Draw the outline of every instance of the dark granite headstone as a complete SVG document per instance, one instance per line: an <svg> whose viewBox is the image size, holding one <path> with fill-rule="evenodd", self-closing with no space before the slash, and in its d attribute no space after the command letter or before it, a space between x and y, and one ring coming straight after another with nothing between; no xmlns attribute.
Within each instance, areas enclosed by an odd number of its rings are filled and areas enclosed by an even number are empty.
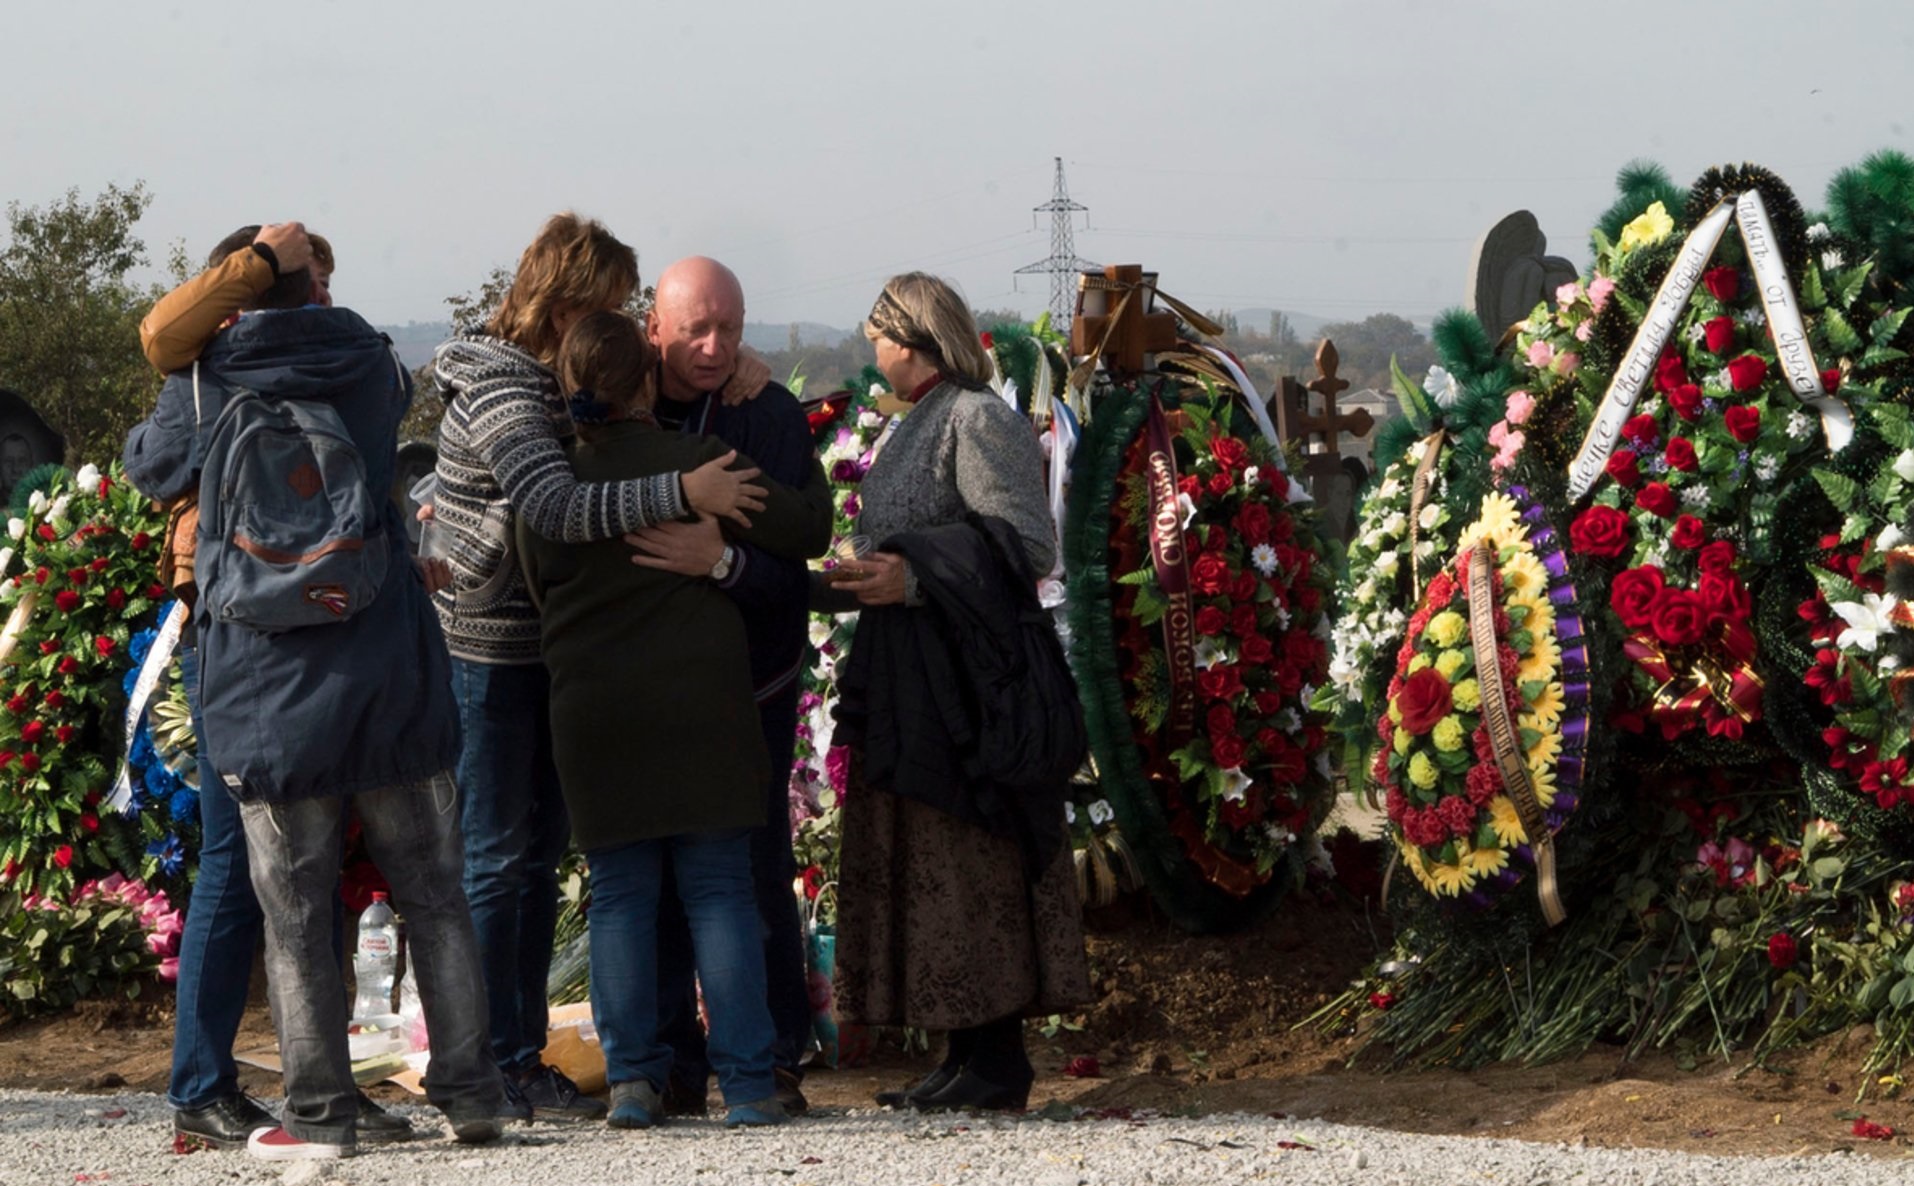
<svg viewBox="0 0 1914 1186"><path fill-rule="evenodd" d="M9 500L16 485L33 469L43 464L64 462L65 440L51 429L20 393L0 388L0 500Z"/></svg>
<svg viewBox="0 0 1914 1186"><path fill-rule="evenodd" d="M1510 325L1527 317L1539 301L1552 302L1557 288L1578 278L1576 266L1564 257L1546 255L1547 240L1533 214L1525 210L1512 213L1493 226L1477 243L1471 263L1471 291L1474 311L1491 338L1499 338Z"/></svg>

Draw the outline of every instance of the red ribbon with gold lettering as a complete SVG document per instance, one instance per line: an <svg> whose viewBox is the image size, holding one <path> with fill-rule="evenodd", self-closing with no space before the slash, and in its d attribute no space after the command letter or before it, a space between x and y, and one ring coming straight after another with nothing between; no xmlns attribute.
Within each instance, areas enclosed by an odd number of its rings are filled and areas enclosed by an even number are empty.
<svg viewBox="0 0 1914 1186"><path fill-rule="evenodd" d="M1169 730L1178 742L1193 734L1196 712L1195 631L1189 567L1178 500L1178 476L1172 438L1160 401L1152 393L1145 429L1146 448L1145 469L1149 494L1149 541L1154 574L1168 605L1161 621L1171 686Z"/></svg>

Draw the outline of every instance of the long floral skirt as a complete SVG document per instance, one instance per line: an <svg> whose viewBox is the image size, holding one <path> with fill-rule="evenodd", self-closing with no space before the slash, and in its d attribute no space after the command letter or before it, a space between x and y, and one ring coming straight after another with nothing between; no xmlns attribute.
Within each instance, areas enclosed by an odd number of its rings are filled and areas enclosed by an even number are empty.
<svg viewBox="0 0 1914 1186"><path fill-rule="evenodd" d="M1018 844L929 806L869 787L853 785L843 807L837 938L836 994L840 1019L874 1025L905 1025L941 1030L971 1027L1011 1015L1045 1016L1082 1007L1092 1000L1072 851L1066 842L1034 885L1028 880Z"/></svg>

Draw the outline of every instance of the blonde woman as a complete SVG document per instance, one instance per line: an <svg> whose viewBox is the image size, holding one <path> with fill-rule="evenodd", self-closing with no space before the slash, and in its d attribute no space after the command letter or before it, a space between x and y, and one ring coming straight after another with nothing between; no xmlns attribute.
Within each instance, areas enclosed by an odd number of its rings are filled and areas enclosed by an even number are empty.
<svg viewBox="0 0 1914 1186"><path fill-rule="evenodd" d="M878 298L865 328L892 392L911 404L862 483L859 528L878 548L832 573L835 596L851 595L863 608L844 677L839 722L853 749L853 785L845 796L837 960L839 1010L850 1021L949 1030L948 1054L936 1071L909 1091L880 1093L879 1103L927 1108L1024 1108L1034 1075L1023 1045L1023 1018L1068 1010L1091 998L1070 849L1063 841L1062 785L1015 792L977 775L978 755L939 712L963 697L942 685L963 676L964 656L937 657L920 627L954 601L940 584L942 574L993 568L1026 596L1055 559L1039 447L1029 423L988 387L990 367L971 314L960 296L940 278L913 273L892 278Z"/></svg>
<svg viewBox="0 0 1914 1186"><path fill-rule="evenodd" d="M608 539L699 511L741 520L762 506L755 468L728 469L733 453L691 471L626 482L579 482L560 443L572 422L554 367L566 328L588 314L622 308L638 285L636 254L599 223L568 212L551 217L523 253L509 292L482 331L450 340L437 350L434 367L446 410L440 429L435 521L450 534L452 583L433 597L450 652L463 739L456 777L461 793L465 880L484 970L492 1051L508 1082L507 1115L521 1119L597 1119L606 1109L540 1060L547 1030L546 984L557 909L557 866L569 841L569 824L553 761L549 715L550 681L540 658L540 622L514 554L513 533L518 523L547 538L575 544Z"/></svg>

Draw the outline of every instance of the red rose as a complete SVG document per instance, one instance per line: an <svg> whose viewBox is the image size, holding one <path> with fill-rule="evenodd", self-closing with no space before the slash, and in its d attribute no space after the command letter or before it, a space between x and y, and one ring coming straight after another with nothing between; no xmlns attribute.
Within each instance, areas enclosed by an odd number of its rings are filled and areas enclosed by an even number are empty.
<svg viewBox="0 0 1914 1186"><path fill-rule="evenodd" d="M1702 408L1703 395L1699 386L1690 383L1680 385L1668 393L1669 404L1684 421L1694 421L1698 416Z"/></svg>
<svg viewBox="0 0 1914 1186"><path fill-rule="evenodd" d="M1703 282L1710 294L1718 300L1726 302L1735 298L1740 288L1740 273L1732 267L1717 267L1709 269L1704 273Z"/></svg>
<svg viewBox="0 0 1914 1186"><path fill-rule="evenodd" d="M66 698L61 690L55 689L48 692L44 699L45 705L51 709L58 709L64 706Z"/></svg>
<svg viewBox="0 0 1914 1186"><path fill-rule="evenodd" d="M1239 737L1226 736L1212 739L1211 747L1212 759L1216 765L1224 769L1240 768L1245 756L1246 747Z"/></svg>
<svg viewBox="0 0 1914 1186"><path fill-rule="evenodd" d="M1200 478L1193 474L1185 474L1178 479L1178 485L1179 491L1193 499L1199 497L1202 492L1202 486Z"/></svg>
<svg viewBox="0 0 1914 1186"><path fill-rule="evenodd" d="M1610 591L1611 607L1625 626L1631 629L1639 629L1648 625L1653 605L1665 588L1661 571L1651 565L1624 571L1616 576Z"/></svg>
<svg viewBox="0 0 1914 1186"><path fill-rule="evenodd" d="M115 640L103 635L94 638L94 647L101 657L109 656L116 647Z"/></svg>
<svg viewBox="0 0 1914 1186"><path fill-rule="evenodd" d="M15 752L11 750L0 750L0 769L10 765L16 756Z"/></svg>
<svg viewBox="0 0 1914 1186"><path fill-rule="evenodd" d="M1575 552L1600 557L1616 557L1627 546L1629 539L1629 521L1627 515L1614 508L1599 504L1590 507L1574 520L1570 528L1571 544Z"/></svg>
<svg viewBox="0 0 1914 1186"><path fill-rule="evenodd" d="M109 566L109 557L101 556L94 559L88 566L91 571L96 572L104 571Z"/></svg>
<svg viewBox="0 0 1914 1186"><path fill-rule="evenodd" d="M1842 377L1839 369L1828 369L1820 372L1820 380L1824 391L1830 394L1837 392L1841 384Z"/></svg>
<svg viewBox="0 0 1914 1186"><path fill-rule="evenodd" d="M99 820L97 815L91 812L86 812L81 815L80 820L83 829L90 833L99 831Z"/></svg>
<svg viewBox="0 0 1914 1186"><path fill-rule="evenodd" d="M1240 638L1254 634L1257 629L1257 614L1254 604L1239 604L1232 609L1230 616L1230 631Z"/></svg>
<svg viewBox="0 0 1914 1186"><path fill-rule="evenodd" d="M1401 727L1413 734L1421 735L1429 732L1452 708L1451 688L1447 680L1432 667L1426 667L1409 676L1405 681L1396 703Z"/></svg>
<svg viewBox="0 0 1914 1186"><path fill-rule="evenodd" d="M1706 574L1725 574L1731 572L1736 556L1733 544L1725 540L1715 540L1702 547L1699 553L1698 560L1700 571Z"/></svg>
<svg viewBox="0 0 1914 1186"><path fill-rule="evenodd" d="M1750 443L1759 435L1761 416L1760 410L1752 406L1735 406L1727 409L1724 414L1725 424L1731 436L1740 443Z"/></svg>
<svg viewBox="0 0 1914 1186"><path fill-rule="evenodd" d="M59 650L59 645L56 640L49 639L42 640L39 646L42 654L51 654Z"/></svg>
<svg viewBox="0 0 1914 1186"><path fill-rule="evenodd" d="M72 726L66 725L59 725L54 731L56 739L59 744L64 745L70 742L74 734L74 730Z"/></svg>
<svg viewBox="0 0 1914 1186"><path fill-rule="evenodd" d="M1735 323L1729 316L1718 316L1707 321L1703 327L1707 349L1718 355L1724 354L1733 341Z"/></svg>
<svg viewBox="0 0 1914 1186"><path fill-rule="evenodd" d="M67 868L71 865L73 858L73 848L69 845L61 845L54 853L52 858L55 865L63 869Z"/></svg>
<svg viewBox="0 0 1914 1186"><path fill-rule="evenodd" d="M1665 451L1665 458L1671 468L1684 472L1693 472L1698 464L1696 452L1691 441L1681 437L1671 437Z"/></svg>
<svg viewBox="0 0 1914 1186"><path fill-rule="evenodd" d="M1798 947L1795 939L1786 932L1777 932L1770 936L1768 943L1768 960L1775 969L1784 971L1794 966L1798 958Z"/></svg>
<svg viewBox="0 0 1914 1186"><path fill-rule="evenodd" d="M36 752L26 751L19 755L22 768L29 773L37 772L41 764L41 758Z"/></svg>
<svg viewBox="0 0 1914 1186"><path fill-rule="evenodd" d="M1223 610L1216 605L1206 605L1197 612L1194 622L1195 628L1201 635L1212 636L1220 634L1227 626L1227 619Z"/></svg>
<svg viewBox="0 0 1914 1186"><path fill-rule="evenodd" d="M1279 693L1268 691L1260 691L1254 694L1253 701L1257 712L1264 716L1271 716L1281 711L1285 706L1285 700Z"/></svg>
<svg viewBox="0 0 1914 1186"><path fill-rule="evenodd" d="M1745 621L1752 613L1752 602L1745 586L1731 573L1704 573L1699 580L1697 592L1705 608L1715 615L1723 616L1736 621Z"/></svg>
<svg viewBox="0 0 1914 1186"><path fill-rule="evenodd" d="M1228 493L1233 487L1232 477L1228 471L1222 471L1211 476L1207 483L1207 489L1212 496L1220 497Z"/></svg>
<svg viewBox="0 0 1914 1186"><path fill-rule="evenodd" d="M1621 449L1611 454L1605 466L1605 471L1614 481L1627 488L1632 488L1640 483L1641 478L1637 462L1637 455L1631 450Z"/></svg>
<svg viewBox="0 0 1914 1186"><path fill-rule="evenodd" d="M37 744L44 735L46 728L45 724L39 720L32 720L21 728L21 739L28 744Z"/></svg>
<svg viewBox="0 0 1914 1186"><path fill-rule="evenodd" d="M1241 641L1241 656L1243 661L1254 666L1266 666L1272 660L1274 651L1272 644L1266 636L1259 634L1252 634Z"/></svg>
<svg viewBox="0 0 1914 1186"><path fill-rule="evenodd" d="M1623 437L1639 444L1646 444L1655 439L1658 434L1658 426L1655 418L1646 414L1641 414L1630 418L1624 424L1621 431Z"/></svg>
<svg viewBox="0 0 1914 1186"><path fill-rule="evenodd" d="M1700 642L1705 635L1710 615L1698 594L1685 590L1665 589L1651 607L1652 629L1657 638L1669 645L1689 645Z"/></svg>
<svg viewBox="0 0 1914 1186"><path fill-rule="evenodd" d="M64 589L55 594L55 600L56 606L60 611L70 613L80 605L82 600L80 594L70 589Z"/></svg>
<svg viewBox="0 0 1914 1186"><path fill-rule="evenodd" d="M1244 690L1238 665L1218 664L1198 673L1199 691L1209 700L1231 700Z"/></svg>
<svg viewBox="0 0 1914 1186"><path fill-rule="evenodd" d="M1727 367L1732 387L1737 392L1746 392L1759 386L1765 379L1768 368L1766 361L1757 355L1745 354L1729 361Z"/></svg>
<svg viewBox="0 0 1914 1186"><path fill-rule="evenodd" d="M6 707L9 712L15 715L23 713L28 708L28 701L24 693L17 693L6 701Z"/></svg>
<svg viewBox="0 0 1914 1186"><path fill-rule="evenodd" d="M1265 542L1269 539L1271 521L1268 506L1258 502L1250 502L1243 507L1236 518L1235 526L1246 542L1252 546Z"/></svg>
<svg viewBox="0 0 1914 1186"><path fill-rule="evenodd" d="M1672 518L1677 508L1677 498L1666 484L1657 481L1648 483L1641 489L1636 498L1637 505L1643 509L1662 518Z"/></svg>
<svg viewBox="0 0 1914 1186"><path fill-rule="evenodd" d="M1669 353L1662 356L1658 361L1655 380L1655 386L1658 391L1666 393L1689 382L1682 359L1677 354Z"/></svg>
<svg viewBox="0 0 1914 1186"><path fill-rule="evenodd" d="M36 583L43 586L46 582L50 575L49 569L44 566L39 566L34 573L34 579Z"/></svg>
<svg viewBox="0 0 1914 1186"><path fill-rule="evenodd" d="M1223 593L1230 576L1227 563L1222 557L1207 553L1197 558L1191 570L1192 585L1196 592L1208 596L1215 596Z"/></svg>
<svg viewBox="0 0 1914 1186"><path fill-rule="evenodd" d="M65 656L61 660L57 668L59 673L65 675L72 675L78 668L78 664L74 657L70 656Z"/></svg>
<svg viewBox="0 0 1914 1186"><path fill-rule="evenodd" d="M146 591L147 598L156 600L165 596L166 591L166 587L162 584L156 582L148 587Z"/></svg>
<svg viewBox="0 0 1914 1186"><path fill-rule="evenodd" d="M1236 715L1231 708L1225 704L1216 704L1211 706L1206 717L1206 725L1213 738L1219 735L1233 735L1237 727Z"/></svg>
<svg viewBox="0 0 1914 1186"><path fill-rule="evenodd" d="M1385 1012L1392 1008L1396 999L1393 993L1384 991L1369 994L1369 1002L1376 1010Z"/></svg>
<svg viewBox="0 0 1914 1186"><path fill-rule="evenodd" d="M57 539L57 533L51 525L43 523L35 530L38 537L44 541L51 542Z"/></svg>
<svg viewBox="0 0 1914 1186"><path fill-rule="evenodd" d="M1220 465L1230 470L1238 470L1246 467L1249 462L1249 452L1247 446L1237 438L1220 436L1212 438L1210 446L1211 454Z"/></svg>
<svg viewBox="0 0 1914 1186"><path fill-rule="evenodd" d="M1698 549L1705 540L1705 530L1701 521L1694 516L1684 514L1677 518L1671 537L1673 544L1677 547L1687 549Z"/></svg>
<svg viewBox="0 0 1914 1186"><path fill-rule="evenodd" d="M106 601L110 608L117 609L123 608L127 600L127 595L124 590L116 587L110 590L106 597Z"/></svg>
<svg viewBox="0 0 1914 1186"><path fill-rule="evenodd" d="M1283 650L1288 663L1300 668L1312 668L1324 659L1322 642L1304 630L1292 630L1283 636Z"/></svg>

